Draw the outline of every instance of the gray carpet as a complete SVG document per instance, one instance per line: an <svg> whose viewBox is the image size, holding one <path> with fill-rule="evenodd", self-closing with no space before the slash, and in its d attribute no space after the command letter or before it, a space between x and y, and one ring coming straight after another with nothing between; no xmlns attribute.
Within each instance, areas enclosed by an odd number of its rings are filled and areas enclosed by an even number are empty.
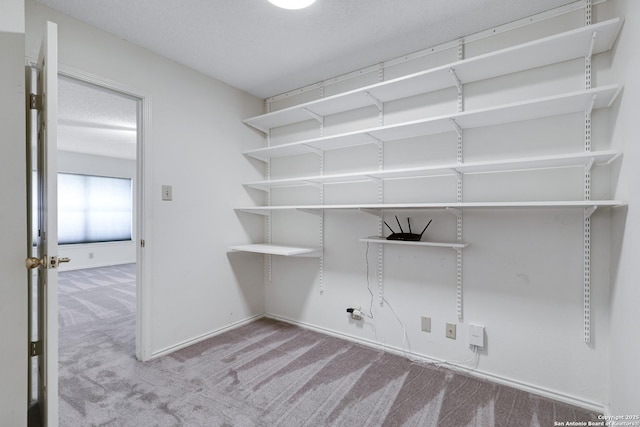
<svg viewBox="0 0 640 427"><path fill-rule="evenodd" d="M115 266L60 272L58 281L59 297L59 325L61 330L69 326L78 325L102 320L134 315L136 308L136 264L128 264Z"/></svg>
<svg viewBox="0 0 640 427"><path fill-rule="evenodd" d="M150 362L140 363L134 357L134 285L124 280L136 271L130 265L101 273L98 269L86 271L89 282L82 284L77 272L61 273L61 306L68 301L74 306L61 311L60 349L60 426L413 426L553 426L555 421L597 421L597 414L441 368L413 363L401 357L269 319L262 319ZM117 279L107 285L109 275ZM113 293L105 291L113 285Z"/></svg>

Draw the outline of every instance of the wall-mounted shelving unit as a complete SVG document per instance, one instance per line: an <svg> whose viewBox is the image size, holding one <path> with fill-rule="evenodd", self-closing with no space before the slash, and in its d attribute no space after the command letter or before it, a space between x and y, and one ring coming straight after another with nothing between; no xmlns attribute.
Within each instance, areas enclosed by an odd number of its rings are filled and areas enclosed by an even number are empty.
<svg viewBox="0 0 640 427"><path fill-rule="evenodd" d="M388 244L453 248L457 255L457 316L462 320L462 252L467 243L463 242L462 218L464 209L582 209L584 213L584 342L590 341L590 218L596 209L625 205L621 200L591 200L591 168L597 164L608 164L622 154L615 151L591 151L591 111L611 107L621 89L617 84L591 88L591 55L609 50L615 41L623 21L617 18L591 25L591 2L585 8L585 26L580 28L466 59L464 55L464 39L458 40L458 61L389 80L383 80L374 84L274 111L244 120L246 124L266 133L266 147L245 151L243 155L266 162L266 180L244 183L248 187L267 192L267 206L238 207L235 211L261 215L267 219L267 244L235 246L231 249L263 253L269 255L316 256L320 257L320 277L322 279L324 230L323 214L327 211L357 210L378 216L381 220L378 233L382 234L382 219L386 211L446 210L456 215L456 241L452 243L391 241L379 237L364 238L359 241L378 244L378 284L382 296L382 248ZM463 134L465 130L578 113L585 114L584 151L472 162L465 162L463 154ZM533 200L464 202L463 181L464 174L505 172L582 166L584 170L584 200ZM464 85L471 83L581 58L585 60L585 88L577 91L464 111ZM385 143L455 131L457 135L457 158L454 162L390 169L384 169L384 149ZM320 216L320 246L305 253L299 253L300 248L275 249L281 246L271 244L271 217L273 213L296 210ZM384 180L409 179L449 175L457 178L457 193L450 200L426 203L384 203ZM421 119L384 125L384 103L440 90L457 87L457 111ZM324 175L324 155L325 151L370 144L378 147L377 170ZM324 204L324 185L349 183L371 181L378 183L378 203L350 204ZM331 135L324 135L324 117L357 109L373 105L378 108L379 126ZM271 179L271 159L311 153L318 154L320 161L320 174L284 179ZM320 189L320 204L271 205L271 190L279 187L311 186ZM274 145L270 141L271 129L309 120L318 121L320 128L319 137Z"/></svg>
<svg viewBox="0 0 640 427"><path fill-rule="evenodd" d="M449 64L324 98L243 120L249 125L265 132L272 128L312 119L313 115L322 116L343 112L367 106L391 101L455 86L455 81L452 77L452 72L456 75L461 84L465 84L587 56L609 50L616 38L621 25L621 20L617 18L482 55L454 62Z"/></svg>

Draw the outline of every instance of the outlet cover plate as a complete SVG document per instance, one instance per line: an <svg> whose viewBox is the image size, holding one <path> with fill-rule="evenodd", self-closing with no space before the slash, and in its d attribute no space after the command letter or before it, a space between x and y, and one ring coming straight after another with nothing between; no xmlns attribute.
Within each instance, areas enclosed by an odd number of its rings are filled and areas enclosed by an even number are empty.
<svg viewBox="0 0 640 427"><path fill-rule="evenodd" d="M431 318L429 317L421 317L421 330L424 332L431 332Z"/></svg>
<svg viewBox="0 0 640 427"><path fill-rule="evenodd" d="M172 201L172 186L170 185L162 185L162 200L165 201Z"/></svg>
<svg viewBox="0 0 640 427"><path fill-rule="evenodd" d="M448 323L446 325L446 337L455 340L456 338L456 324Z"/></svg>

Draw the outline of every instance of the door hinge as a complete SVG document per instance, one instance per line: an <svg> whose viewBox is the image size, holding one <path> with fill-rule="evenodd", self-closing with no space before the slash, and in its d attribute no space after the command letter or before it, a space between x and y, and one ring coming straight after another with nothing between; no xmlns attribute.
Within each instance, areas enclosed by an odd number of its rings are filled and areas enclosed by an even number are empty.
<svg viewBox="0 0 640 427"><path fill-rule="evenodd" d="M29 351L31 357L33 357L38 356L42 354L42 342L40 341L36 341L34 342L30 342L30 346Z"/></svg>
<svg viewBox="0 0 640 427"><path fill-rule="evenodd" d="M146 240L142 239L140 241L140 247L144 248L145 246L145 241Z"/></svg>
<svg viewBox="0 0 640 427"><path fill-rule="evenodd" d="M30 94L30 109L33 110L40 110L41 108L41 96L36 94Z"/></svg>

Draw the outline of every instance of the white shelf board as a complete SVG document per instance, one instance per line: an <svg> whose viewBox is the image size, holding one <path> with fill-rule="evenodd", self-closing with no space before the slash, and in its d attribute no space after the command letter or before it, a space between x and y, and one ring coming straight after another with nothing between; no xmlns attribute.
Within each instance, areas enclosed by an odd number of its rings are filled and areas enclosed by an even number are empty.
<svg viewBox="0 0 640 427"><path fill-rule="evenodd" d="M592 161L596 164L608 163L621 154L615 151L595 151L509 159L492 161L472 162L460 164L456 163L430 166L405 168L347 173L261 181L246 183L246 186L266 191L271 188L323 184L330 184L349 183L376 180L387 180L449 175L456 176L454 171L465 174L502 172L523 170L556 168L578 166L583 166Z"/></svg>
<svg viewBox="0 0 640 427"><path fill-rule="evenodd" d="M371 129L367 133L373 137L385 141L389 141L453 131L452 119L463 129L469 129L562 115L586 110L595 94L594 109L609 107L615 98L619 90L618 84L598 88L557 95L492 107L408 122Z"/></svg>
<svg viewBox="0 0 640 427"><path fill-rule="evenodd" d="M306 140L245 151L245 155L264 161L270 158L288 156L322 150L328 150L364 144L398 140L412 137L423 136L455 131L454 122L462 129L468 129L569 114L587 110L593 100L593 109L607 108L613 103L620 89L618 85L609 85L601 87L589 89L486 108L454 113L417 120Z"/></svg>
<svg viewBox="0 0 640 427"><path fill-rule="evenodd" d="M418 241L387 240L385 237L377 236L370 236L372 237L358 239L361 242L365 242L383 244L392 244L399 245L416 246L439 247L448 248L461 249L469 245L466 243L452 243L440 242Z"/></svg>
<svg viewBox="0 0 640 427"><path fill-rule="evenodd" d="M268 161L269 158L276 157L284 157L296 155L312 153L319 149L326 150L344 148L351 146L363 145L374 142L373 138L362 131L353 131L351 132L333 135L329 137L318 138L277 145L256 149L246 151L242 154L263 161Z"/></svg>
<svg viewBox="0 0 640 427"><path fill-rule="evenodd" d="M231 246L230 249L234 251L239 251L284 256L307 257L320 257L322 252L321 247L312 247L288 246L272 244L250 244L246 245L239 245Z"/></svg>
<svg viewBox="0 0 640 427"><path fill-rule="evenodd" d="M537 201L479 202L447 202L423 203L366 204L315 205L256 206L235 208L236 211L252 213L262 215L268 215L272 212L296 210L305 211L340 210L390 210L394 211L411 210L448 209L492 209L515 208L583 208L614 207L627 205L624 201L616 200L591 200L587 201Z"/></svg>
<svg viewBox="0 0 640 427"><path fill-rule="evenodd" d="M596 54L610 49L616 38L622 23L621 19L615 18L610 20L558 34L434 68L328 97L290 107L244 120L246 124L265 132L272 128L308 120L313 117L306 111L323 116L374 105L368 93L380 101L385 102L455 86L455 82L449 71L453 69L463 84L482 80L586 56L591 46L593 34L596 33L592 54Z"/></svg>

